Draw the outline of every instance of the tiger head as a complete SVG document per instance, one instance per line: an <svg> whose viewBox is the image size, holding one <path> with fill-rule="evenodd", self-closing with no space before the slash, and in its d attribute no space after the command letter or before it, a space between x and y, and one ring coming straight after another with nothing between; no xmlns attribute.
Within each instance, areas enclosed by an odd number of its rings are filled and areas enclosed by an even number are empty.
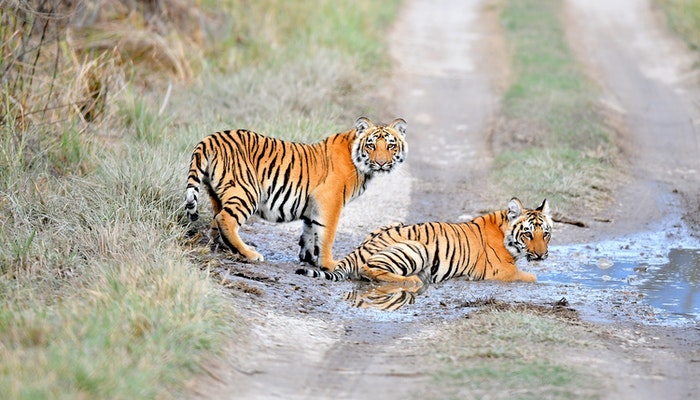
<svg viewBox="0 0 700 400"><path fill-rule="evenodd" d="M551 219L549 205L546 199L535 209L525 209L517 198L512 198L509 203L507 212L508 228L506 232L504 242L507 249L516 260L525 256L528 261L535 261L547 259L548 254L548 245L550 240L553 223Z"/></svg>
<svg viewBox="0 0 700 400"><path fill-rule="evenodd" d="M356 136L352 149L352 156L353 162L359 171L366 174L383 173L389 172L405 161L408 149L405 139L406 121L400 118L395 119L389 125L374 125L368 118L361 117L355 122Z"/></svg>

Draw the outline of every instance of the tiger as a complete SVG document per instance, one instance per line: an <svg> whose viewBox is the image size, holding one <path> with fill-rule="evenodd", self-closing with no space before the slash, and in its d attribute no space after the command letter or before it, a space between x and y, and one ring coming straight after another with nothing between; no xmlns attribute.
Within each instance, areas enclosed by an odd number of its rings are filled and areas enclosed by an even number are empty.
<svg viewBox="0 0 700 400"><path fill-rule="evenodd" d="M311 277L322 277L335 281L350 279L361 279L399 284L420 286L441 282L454 277L463 276L471 280L493 280L535 282L537 277L532 273L520 271L515 262L523 257L530 261L546 260L553 225L549 205L546 199L535 209L525 209L519 199L514 197L509 201L506 209L493 212L462 223L430 222L407 225L397 224L382 227L371 233L358 248L341 260L333 271L329 271L300 268L295 273Z"/></svg>
<svg viewBox="0 0 700 400"><path fill-rule="evenodd" d="M254 214L272 222L303 221L299 256L300 261L332 270L337 263L332 256L332 248L342 209L349 202L363 193L369 181L375 176L391 172L404 162L407 156L408 146L405 138L407 125L405 119L397 118L388 124L375 124L366 117L359 117L351 130L332 135L317 143L309 144L291 142L265 136L243 129L222 131L211 134L197 144L192 153L185 194L185 210L191 221L197 221L200 185L206 187L214 213L210 231L211 240L252 262L264 261L263 255L247 245L239 236L239 228Z"/></svg>

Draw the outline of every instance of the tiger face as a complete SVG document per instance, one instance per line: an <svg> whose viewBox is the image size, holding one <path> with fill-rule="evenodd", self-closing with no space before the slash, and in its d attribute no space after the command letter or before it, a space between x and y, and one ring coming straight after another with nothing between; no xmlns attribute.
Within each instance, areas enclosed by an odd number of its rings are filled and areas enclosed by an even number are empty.
<svg viewBox="0 0 700 400"><path fill-rule="evenodd" d="M365 174L387 173L405 161L408 149L405 139L406 121L400 118L396 119L387 125L374 125L368 118L361 117L356 122L356 139L353 144L352 155L353 162L358 169Z"/></svg>
<svg viewBox="0 0 700 400"><path fill-rule="evenodd" d="M510 227L504 241L507 249L516 260L525 256L528 261L538 261L546 259L548 255L548 245L551 237L551 233L553 224L551 219L549 207L546 198L539 207L533 210L524 209L521 203L518 199L514 198L509 202L508 209L508 220Z"/></svg>

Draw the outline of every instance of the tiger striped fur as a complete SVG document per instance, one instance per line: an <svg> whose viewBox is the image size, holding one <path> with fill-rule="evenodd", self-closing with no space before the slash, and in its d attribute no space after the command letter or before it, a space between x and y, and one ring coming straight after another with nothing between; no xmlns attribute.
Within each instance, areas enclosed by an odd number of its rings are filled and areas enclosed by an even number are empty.
<svg viewBox="0 0 700 400"><path fill-rule="evenodd" d="M478 217L469 222L461 223L432 222L409 225L397 224L381 228L371 233L357 249L340 261L334 271L320 271L304 268L297 270L298 274L314 277L324 277L329 280L364 279L413 285L419 285L441 282L457 276L465 276L471 280L536 281L535 274L519 271L515 260L525 257L529 261L546 259L553 226L546 198L537 209L524 209L518 198L512 198L506 209Z"/></svg>
<svg viewBox="0 0 700 400"><path fill-rule="evenodd" d="M332 270L337 265L332 256L332 247L343 206L363 192L369 180L375 175L392 171L405 160L408 149L405 139L406 122L399 117L387 125L374 124L367 118L362 117L357 120L353 129L333 135L315 144L294 143L263 136L248 130L223 131L212 134L201 141L193 151L187 180L185 209L191 220L197 220L200 184L206 188L213 208L214 216L211 226L211 237L229 249L240 254L250 261L263 261L263 256L242 241L238 233L240 227L255 213L268 221L281 222L302 219L303 229L300 241L300 260Z"/></svg>

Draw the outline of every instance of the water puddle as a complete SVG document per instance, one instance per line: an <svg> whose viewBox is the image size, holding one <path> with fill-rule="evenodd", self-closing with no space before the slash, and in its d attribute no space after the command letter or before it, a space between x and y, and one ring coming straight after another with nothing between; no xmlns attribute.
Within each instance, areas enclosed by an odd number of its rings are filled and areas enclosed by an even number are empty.
<svg viewBox="0 0 700 400"><path fill-rule="evenodd" d="M653 316L647 319L649 322L673 325L700 322L700 241L691 237L688 229L678 216L667 216L665 222L648 231L583 245L551 246L550 251L551 257L547 262L554 267L551 273L542 274L542 282L561 284L568 283L578 285L595 292L609 294L601 297L602 301L619 302L622 308L632 302L651 307Z"/></svg>
<svg viewBox="0 0 700 400"><path fill-rule="evenodd" d="M532 301L564 297L591 319L608 320L612 317L626 316L639 321L669 325L696 324L700 321L700 243L691 237L679 219L655 230L589 244L550 246L550 257L538 265L523 264L520 268L537 273L539 282L528 289L527 300ZM355 307L389 310L397 310L402 307L410 308L420 306L420 295L428 290L419 291L398 287L365 284L357 286L352 292L346 294L344 299ZM483 282L456 282L452 285L447 283L432 285L430 290L445 298L465 297L463 293L481 294L498 297L512 297L522 299L522 290L510 291L508 284L496 285Z"/></svg>
<svg viewBox="0 0 700 400"><path fill-rule="evenodd" d="M633 255L629 254L631 246L623 239L618 250L604 250L597 246L562 246L552 250L557 256L551 257L559 263L557 271L542 275L542 283L568 283L579 284L589 289L609 291L622 291L653 307L656 319L660 322L677 323L689 322L700 319L700 248L663 248L664 242L657 242L655 247L660 247L649 252L650 245Z"/></svg>

